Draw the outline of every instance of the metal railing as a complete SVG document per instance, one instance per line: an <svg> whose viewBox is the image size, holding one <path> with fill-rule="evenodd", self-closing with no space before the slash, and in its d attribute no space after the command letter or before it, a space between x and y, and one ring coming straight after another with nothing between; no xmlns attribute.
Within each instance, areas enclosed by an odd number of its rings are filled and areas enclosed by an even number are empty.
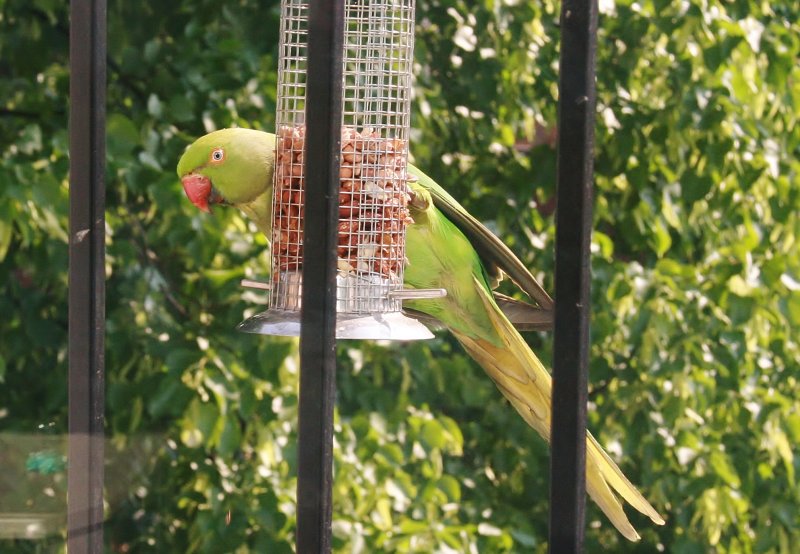
<svg viewBox="0 0 800 554"><path fill-rule="evenodd" d="M316 171L306 172L306 181L303 268L303 300L301 317L300 358L300 384L298 416L297 552L331 552L332 490L332 451L336 361L335 351L337 234L339 186L339 157L341 137L341 95L344 4L343 0L319 0L309 5L309 36L308 47L306 164L312 160Z"/></svg>
<svg viewBox="0 0 800 554"><path fill-rule="evenodd" d="M595 99L595 59L597 24L597 0L563 0L561 16L561 46L559 72L559 87L555 282L556 280L551 438L549 547L552 553L570 553L582 551L585 525L585 498L586 418L588 367L590 352L589 321L590 297L590 254L592 221L593 157Z"/></svg>
<svg viewBox="0 0 800 554"><path fill-rule="evenodd" d="M105 187L106 0L72 0L70 31L70 182L68 355L69 359L68 392L68 544L69 553L103 552L103 489L105 377L104 358L105 330Z"/></svg>
<svg viewBox="0 0 800 554"><path fill-rule="evenodd" d="M103 452L105 284L104 267L104 225L106 0L72 0L70 44L70 177L69 396L68 547L70 554L103 552ZM557 220L570 225L557 225L552 447L551 480L550 551L561 554L582 551L585 522L585 437L589 332L589 260L592 213L592 155L595 102L594 53L596 48L597 0L565 0L562 6L559 93L558 192ZM335 304L336 226L338 214L338 161L341 113L340 88L342 65L343 1L319 0L310 5L307 160L314 160L315 172L307 172L306 222L304 261L306 287L302 315L298 463L297 552L329 552L331 543L332 436L335 387Z"/></svg>

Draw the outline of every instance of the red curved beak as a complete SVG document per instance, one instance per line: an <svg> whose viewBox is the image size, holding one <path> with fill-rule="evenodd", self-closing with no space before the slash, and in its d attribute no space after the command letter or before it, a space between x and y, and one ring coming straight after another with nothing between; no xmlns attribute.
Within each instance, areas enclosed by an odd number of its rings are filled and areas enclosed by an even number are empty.
<svg viewBox="0 0 800 554"><path fill-rule="evenodd" d="M209 200L212 190L212 184L208 177L198 174L190 174L183 177L181 180L184 190L188 198L196 207L205 212L210 213Z"/></svg>

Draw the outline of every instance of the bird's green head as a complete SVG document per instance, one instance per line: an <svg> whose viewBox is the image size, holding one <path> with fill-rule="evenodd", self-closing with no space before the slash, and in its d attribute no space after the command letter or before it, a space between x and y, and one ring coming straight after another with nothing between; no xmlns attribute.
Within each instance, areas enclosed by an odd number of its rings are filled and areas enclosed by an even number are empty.
<svg viewBox="0 0 800 554"><path fill-rule="evenodd" d="M210 212L210 205L217 203L240 207L252 202L271 189L274 166L275 135L260 131L236 128L215 131L200 138L187 148L178 164L177 171L187 196L194 205L203 211Z"/></svg>

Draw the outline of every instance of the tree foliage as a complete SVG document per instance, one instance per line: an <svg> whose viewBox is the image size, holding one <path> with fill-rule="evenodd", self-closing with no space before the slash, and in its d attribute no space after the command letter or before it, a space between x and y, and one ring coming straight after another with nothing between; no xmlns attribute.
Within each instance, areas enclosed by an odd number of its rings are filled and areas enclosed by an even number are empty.
<svg viewBox="0 0 800 554"><path fill-rule="evenodd" d="M632 514L644 540L636 546L621 539L596 508L590 505L587 552L789 552L800 541L798 333L800 326L800 182L800 11L790 3L603 0L599 34L590 428L668 521L661 529ZM266 242L235 212L219 210L210 218L188 204L173 171L181 151L197 135L227 125L274 128L278 15L275 2L109 1L107 216L107 544L119 552L291 552L293 546L298 345L293 340L239 335L233 326L265 304L263 296L240 289L238 280L268 272ZM467 552L544 551L547 532L547 450L449 336L440 333L434 341L411 344L340 343L335 456L334 547L341 552ZM65 488L60 435L66 428L68 10L55 0L5 0L0 2L0 310L0 421L3 441L0 512L63 513ZM413 126L413 159L491 227L553 288L555 139L558 63L558 3L422 0L418 4ZM4 553L64 548L59 535L41 542L0 541ZM550 356L550 337L531 334L529 341L546 361Z"/></svg>

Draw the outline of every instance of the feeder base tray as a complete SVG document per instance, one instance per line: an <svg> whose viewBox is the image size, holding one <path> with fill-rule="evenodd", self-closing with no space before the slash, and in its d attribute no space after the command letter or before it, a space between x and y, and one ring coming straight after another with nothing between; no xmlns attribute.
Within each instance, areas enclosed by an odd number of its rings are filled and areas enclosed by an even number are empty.
<svg viewBox="0 0 800 554"><path fill-rule="evenodd" d="M360 314L337 313L336 339L400 340L417 340L430 339L434 337L432 333L424 324L399 312ZM238 325L237 330L249 333L284 336L300 336L301 325L300 321L301 315L299 311L293 311L270 309L249 318Z"/></svg>

